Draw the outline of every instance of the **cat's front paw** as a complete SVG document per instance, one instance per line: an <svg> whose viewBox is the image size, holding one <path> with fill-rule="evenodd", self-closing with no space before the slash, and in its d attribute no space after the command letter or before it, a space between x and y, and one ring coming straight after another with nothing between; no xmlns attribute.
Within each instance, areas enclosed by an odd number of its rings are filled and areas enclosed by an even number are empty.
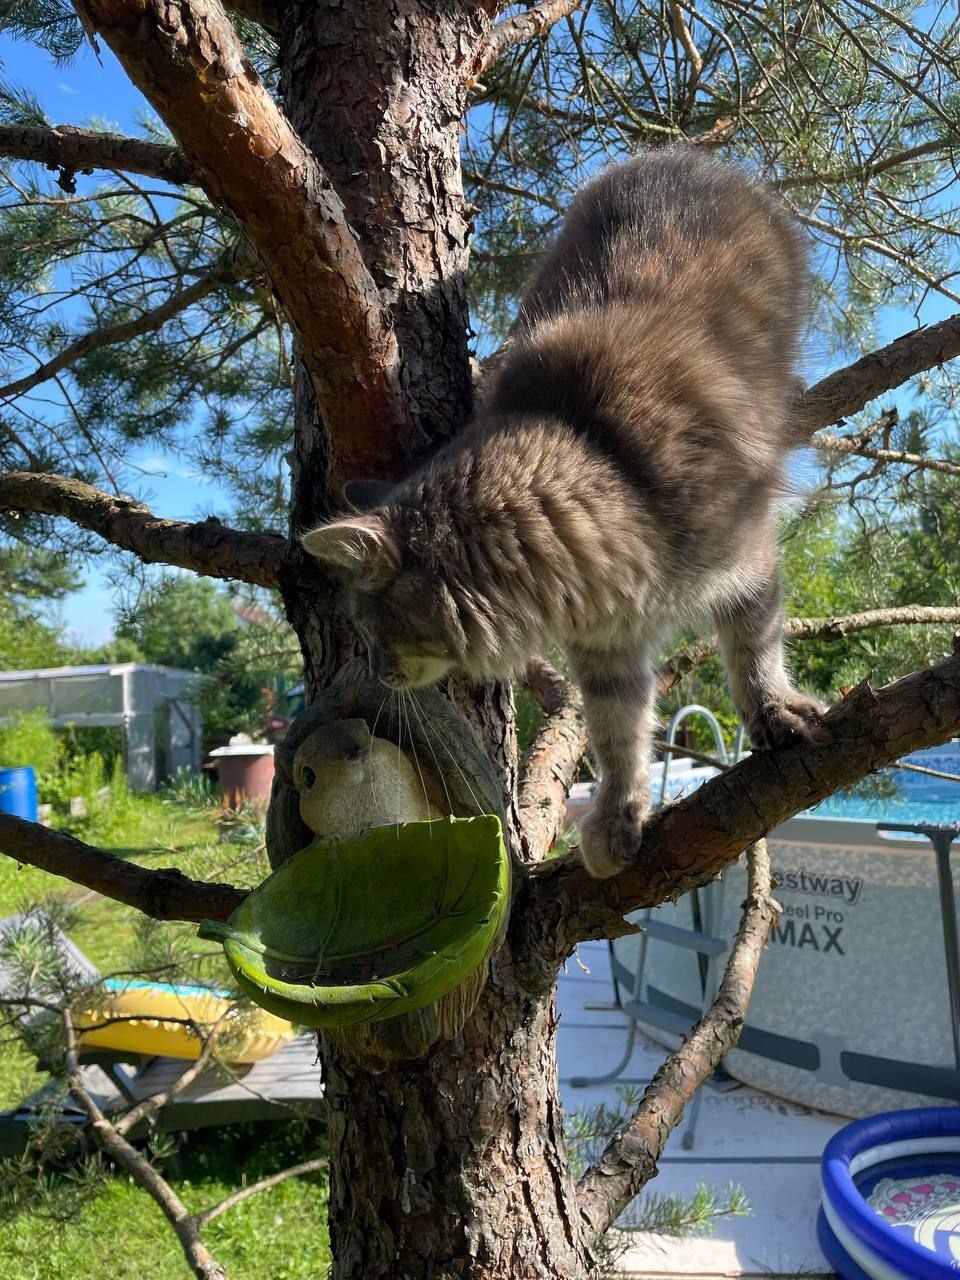
<svg viewBox="0 0 960 1280"><path fill-rule="evenodd" d="M647 811L646 806L638 802L628 802L615 807L600 803L595 805L583 821L580 832L580 847L584 863L590 875L596 878L608 878L617 874L638 858L641 844L643 821Z"/></svg>
<svg viewBox="0 0 960 1280"><path fill-rule="evenodd" d="M826 708L817 700L794 690L784 698L766 703L752 716L747 726L751 742L756 749L771 749L786 746L798 741L809 743L824 743L830 741L831 734L822 721Z"/></svg>

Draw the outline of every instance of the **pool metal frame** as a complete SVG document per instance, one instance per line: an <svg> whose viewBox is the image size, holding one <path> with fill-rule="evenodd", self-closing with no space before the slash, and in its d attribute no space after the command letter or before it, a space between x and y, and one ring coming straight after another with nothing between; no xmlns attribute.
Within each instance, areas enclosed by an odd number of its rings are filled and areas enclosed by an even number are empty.
<svg viewBox="0 0 960 1280"><path fill-rule="evenodd" d="M636 963L632 970L618 960L613 943L608 944L615 1001L608 1007L623 1013L628 1019L626 1044L621 1060L607 1073L594 1077L574 1077L572 1087L587 1087L616 1081L631 1059L638 1026L649 1025L684 1038L711 1005L718 982L718 966L730 943L711 932L722 911L723 880L706 895L695 889L690 894L694 927L689 929L652 919L650 908L644 914ZM929 838L936 856L938 892L948 985L955 1066L944 1068L840 1050L839 1069L846 1081L947 1099L960 1103L960 943L950 858L953 844L960 839L960 824L913 823L876 823L877 833L909 833ZM652 939L694 951L701 960L700 972L703 1001L700 1009L648 986L645 999L641 998L648 942ZM817 1071L822 1067L818 1045L754 1027L744 1024L736 1048L799 1069ZM679 710L671 720L665 740L672 745L677 728L688 715L703 715L712 731L718 758L731 765L741 755L742 734L738 735L733 752L727 754L719 724L707 708L694 704ZM681 1142L684 1150L693 1148L701 1095L696 1093ZM661 796L665 796L670 756L665 760Z"/></svg>

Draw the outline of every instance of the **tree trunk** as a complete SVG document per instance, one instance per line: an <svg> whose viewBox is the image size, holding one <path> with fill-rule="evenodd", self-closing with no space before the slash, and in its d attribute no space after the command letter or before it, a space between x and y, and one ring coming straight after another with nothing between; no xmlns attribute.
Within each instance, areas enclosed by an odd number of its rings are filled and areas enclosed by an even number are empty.
<svg viewBox="0 0 960 1280"><path fill-rule="evenodd" d="M500 953L477 1009L456 1041L438 1045L424 1058L369 1072L325 1036L320 1045L329 1118L331 1180L329 1217L335 1280L429 1280L433 1278L581 1280L592 1272L562 1137L555 1057L556 1018L552 993L532 998L519 987L505 951ZM401 381L409 404L403 454L411 467L462 426L472 406L465 279L469 222L460 179L459 128L465 104L463 65L490 23L482 5L421 5L414 0L294 0L285 10L281 52L285 107L296 129L330 175L359 237L364 258L391 311L402 359ZM338 508L336 448L317 410L309 377L301 373L296 381L292 524L294 534ZM491 684L478 689L451 680L454 701L479 730L504 783L508 836L516 836L516 749L510 686ZM349 654L352 641L335 619L335 597L319 583L317 593L285 592L288 614L302 641L309 694L315 696Z"/></svg>
<svg viewBox="0 0 960 1280"><path fill-rule="evenodd" d="M329 1220L335 1280L562 1280L585 1280L592 1272L563 1143L555 1055L556 1017L552 993L539 1000L526 997L510 980L507 960L502 952L477 1010L455 1042L440 1045L424 1059L393 1065L378 1075L358 1068L326 1039L322 1049L331 1161Z"/></svg>

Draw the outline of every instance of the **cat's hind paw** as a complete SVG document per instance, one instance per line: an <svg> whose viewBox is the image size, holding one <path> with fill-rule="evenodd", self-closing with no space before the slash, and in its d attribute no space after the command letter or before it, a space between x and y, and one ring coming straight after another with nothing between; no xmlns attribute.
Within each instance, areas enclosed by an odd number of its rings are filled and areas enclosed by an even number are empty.
<svg viewBox="0 0 960 1280"><path fill-rule="evenodd" d="M580 849L586 869L592 877L600 879L613 877L637 860L640 851L645 808L635 804L628 804L613 811L597 806L588 814L581 825L580 836Z"/></svg>
<svg viewBox="0 0 960 1280"><path fill-rule="evenodd" d="M825 708L818 700L795 691L783 698L763 704L751 718L747 726L751 742L756 749L762 750L783 747L799 741L812 744L825 743L831 741L831 734L823 722Z"/></svg>

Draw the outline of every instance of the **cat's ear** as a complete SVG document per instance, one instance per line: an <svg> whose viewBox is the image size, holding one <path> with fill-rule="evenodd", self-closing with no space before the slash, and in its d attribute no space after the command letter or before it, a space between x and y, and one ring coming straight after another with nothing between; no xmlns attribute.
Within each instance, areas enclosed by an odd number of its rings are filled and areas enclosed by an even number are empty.
<svg viewBox="0 0 960 1280"><path fill-rule="evenodd" d="M379 506L386 505L396 486L390 482L372 479L348 481L343 488L343 496L346 504L356 512L361 513L367 512Z"/></svg>
<svg viewBox="0 0 960 1280"><path fill-rule="evenodd" d="M380 586L395 575L400 566L399 548L383 520L375 516L358 517L338 520L321 526L303 535L301 541L307 551L322 562L347 571L353 578L366 586Z"/></svg>

